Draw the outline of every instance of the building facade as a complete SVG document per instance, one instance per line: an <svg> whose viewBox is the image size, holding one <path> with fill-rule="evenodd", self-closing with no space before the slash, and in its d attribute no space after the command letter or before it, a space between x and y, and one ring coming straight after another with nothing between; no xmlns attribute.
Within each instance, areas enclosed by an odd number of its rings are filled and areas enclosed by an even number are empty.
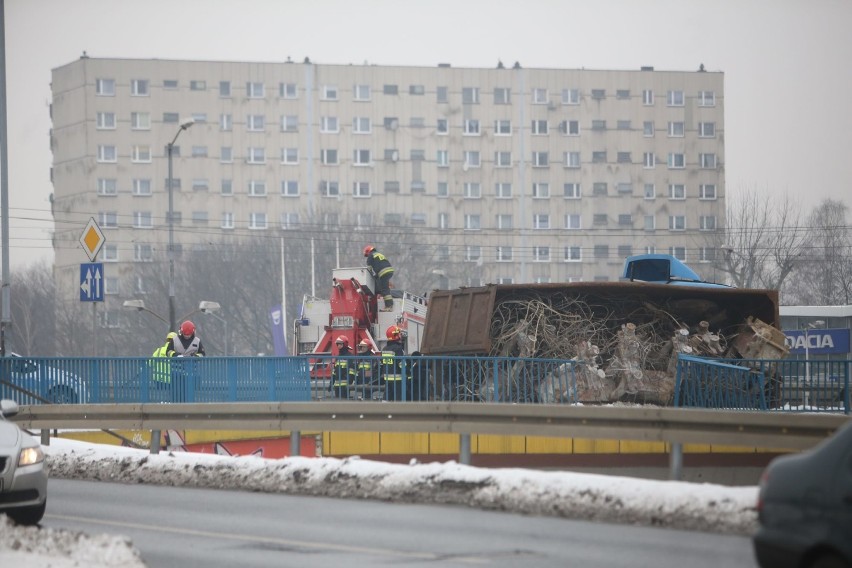
<svg viewBox="0 0 852 568"><path fill-rule="evenodd" d="M107 303L129 297L144 283L123 281L139 263L160 262L167 252L169 217L167 144L174 139L172 216L175 254L216 241L235 242L253 236L301 235L321 238L332 229L359 236L346 255L356 259L364 242L410 244L428 264L460 267L447 282L450 286L502 283L616 280L627 255L648 252L672 253L700 272L715 261L725 209L723 73L655 71L508 68L401 67L283 62L273 63L107 59L84 57L52 71L52 133L56 274L60 291L75 299L80 263L87 261L77 240L89 217L95 217L107 240L98 260L107 264L105 286ZM191 117L194 125L181 132L181 124Z"/></svg>

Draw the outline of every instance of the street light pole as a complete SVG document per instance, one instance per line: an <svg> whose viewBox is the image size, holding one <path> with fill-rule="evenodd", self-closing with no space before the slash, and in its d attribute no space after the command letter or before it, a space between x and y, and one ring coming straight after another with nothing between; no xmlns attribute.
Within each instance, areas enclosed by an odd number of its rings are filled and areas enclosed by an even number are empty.
<svg viewBox="0 0 852 568"><path fill-rule="evenodd" d="M809 350L809 331L820 325L824 325L824 320L817 320L807 324L804 329L805 357L805 384L806 388L810 388L810 373ZM806 406L808 398L806 393L804 405Z"/></svg>
<svg viewBox="0 0 852 568"><path fill-rule="evenodd" d="M174 145L181 132L191 127L194 123L194 119L190 118L182 122L179 129L172 140L167 146L168 170L168 223L169 231L168 236L169 240L168 247L169 273L168 289L169 303L169 329L172 331L176 329L175 312L175 290L174 247L173 192L173 153Z"/></svg>

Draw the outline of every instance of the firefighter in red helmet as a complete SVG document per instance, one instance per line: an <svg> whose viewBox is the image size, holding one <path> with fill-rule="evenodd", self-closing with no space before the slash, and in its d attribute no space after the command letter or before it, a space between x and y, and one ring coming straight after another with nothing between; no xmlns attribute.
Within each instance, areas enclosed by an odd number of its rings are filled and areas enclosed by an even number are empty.
<svg viewBox="0 0 852 568"><path fill-rule="evenodd" d="M336 398L348 399L350 386L354 382L357 370L351 363L351 358L352 352L349 346L349 341L346 336L341 335L336 338L335 343L337 354L333 367L332 392Z"/></svg>
<svg viewBox="0 0 852 568"><path fill-rule="evenodd" d="M179 332L176 336L168 340L166 344L166 352L169 357L189 358L202 357L206 354L200 338L196 334L196 328L192 321L186 320L180 325ZM187 390L192 388L192 380L197 370L195 361L184 360L172 366L172 402L185 402L187 398Z"/></svg>
<svg viewBox="0 0 852 568"><path fill-rule="evenodd" d="M390 291L390 282L394 273L394 269L389 260L372 245L367 245L364 249L364 255L366 259L367 265L376 278L376 294L384 299L384 307L379 311L391 311L393 308L393 298Z"/></svg>
<svg viewBox="0 0 852 568"><path fill-rule="evenodd" d="M387 342L381 353L381 377L385 388L384 399L390 401L399 401L404 400L403 387L404 373L405 369L402 358L405 354L403 341L406 333L397 325L392 325L386 329Z"/></svg>

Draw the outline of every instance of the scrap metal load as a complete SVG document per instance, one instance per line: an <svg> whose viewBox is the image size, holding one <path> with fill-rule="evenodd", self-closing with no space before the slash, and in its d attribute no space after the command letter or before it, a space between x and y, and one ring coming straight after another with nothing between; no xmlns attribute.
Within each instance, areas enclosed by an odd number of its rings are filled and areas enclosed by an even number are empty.
<svg viewBox="0 0 852 568"><path fill-rule="evenodd" d="M747 290L702 282L687 267L665 254L629 258L625 266L625 276L633 281L518 285L499 285L432 292L421 351L431 355L480 355L571 360L577 387L571 393L563 386L569 383L553 372L538 389L541 402L559 402L571 397L584 402L630 401L669 404L673 394L678 353L728 358L783 358L788 354L779 328L778 292L773 290ZM664 270L667 277L649 282L634 279L640 271L650 280L644 261L670 264ZM684 269L695 278L671 278Z"/></svg>

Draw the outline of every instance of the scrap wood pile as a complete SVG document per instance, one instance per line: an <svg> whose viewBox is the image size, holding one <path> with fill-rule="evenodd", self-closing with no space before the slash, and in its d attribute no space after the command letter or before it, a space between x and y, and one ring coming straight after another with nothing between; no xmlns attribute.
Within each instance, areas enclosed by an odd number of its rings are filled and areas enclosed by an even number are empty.
<svg viewBox="0 0 852 568"><path fill-rule="evenodd" d="M491 356L557 359L572 359L576 382L569 380L570 368L551 373L539 386L538 399L545 402L558 402L575 398L580 401L599 402L625 400L669 405L673 397L678 353L715 357L738 358L779 358L777 330L752 317L732 320L721 307L708 300L672 300L657 303L644 298L604 299L565 292L542 294L531 292L504 299L496 304L490 328ZM787 355L781 338L780 356Z"/></svg>

